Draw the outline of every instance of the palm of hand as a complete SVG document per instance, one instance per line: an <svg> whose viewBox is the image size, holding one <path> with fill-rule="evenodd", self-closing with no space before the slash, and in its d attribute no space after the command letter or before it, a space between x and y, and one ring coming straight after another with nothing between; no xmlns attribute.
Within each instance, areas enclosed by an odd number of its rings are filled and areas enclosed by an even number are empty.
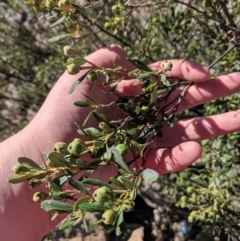
<svg viewBox="0 0 240 241"><path fill-rule="evenodd" d="M42 133L42 137L45 141L41 141L41 150L52 151L48 149L56 142L59 141L71 142L73 138L78 137L77 129L73 122L83 123L89 112L89 108L80 108L73 105L74 102L86 98L78 92L80 92L88 96L98 103L104 104L108 104L116 98L114 95L108 95L103 92L101 84L99 84L89 91L89 83L85 80L76 88L73 94L69 95L67 94L72 84L82 73L76 76L70 76L65 73L60 79L51 92L49 96L31 125L38 126L41 118L40 130L51 129L46 133ZM165 127L162 129L163 137L157 138L154 144L155 147L161 147L161 149L154 148L149 151L146 156L147 162L146 167L154 169L161 173L181 170L196 160L201 154L201 149L197 141L226 133L226 123L222 123L221 128L218 124L222 120L221 116L217 116L212 119L202 118L175 122L174 128ZM183 79L200 82L189 88L179 107L179 112L189 108L232 93L239 89L239 85L236 81L236 73L228 76L223 76L211 81L204 82L209 76L209 71L194 62L181 60L172 60L173 66L173 70L169 73L173 76ZM132 69L132 66L126 60L126 54L117 46L113 45L89 55L87 59L99 66L108 67L112 67L116 64L121 65L127 69ZM117 87L118 94L131 95L139 93L137 87L132 85L134 80L124 81ZM105 115L111 119L120 119L124 117L123 113L115 104L109 108L101 110ZM97 126L97 122L94 118L90 118L86 126ZM163 63L159 62L150 66L154 69L159 69ZM219 86L219 91L213 88L218 84ZM235 122L232 128L238 128ZM228 85L223 84L228 79Z"/></svg>

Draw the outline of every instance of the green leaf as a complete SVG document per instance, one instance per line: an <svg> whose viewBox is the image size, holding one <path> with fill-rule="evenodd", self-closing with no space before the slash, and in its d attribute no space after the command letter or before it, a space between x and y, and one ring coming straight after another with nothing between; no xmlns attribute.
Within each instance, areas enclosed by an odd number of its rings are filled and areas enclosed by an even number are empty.
<svg viewBox="0 0 240 241"><path fill-rule="evenodd" d="M87 75L90 71L88 71L79 78L75 81L74 82L69 91L69 94L72 94L78 84L79 84L85 79Z"/></svg>
<svg viewBox="0 0 240 241"><path fill-rule="evenodd" d="M137 133L138 129L138 127L136 128L134 128L127 130L128 135L132 136L133 135Z"/></svg>
<svg viewBox="0 0 240 241"><path fill-rule="evenodd" d="M20 157L19 159L18 157L18 162L23 166L29 169L40 170L42 170L42 168L36 163L32 160L28 158L24 157Z"/></svg>
<svg viewBox="0 0 240 241"><path fill-rule="evenodd" d="M145 182L150 183L154 182L155 181L159 178L159 174L155 171L151 169L146 169L142 172L142 176Z"/></svg>
<svg viewBox="0 0 240 241"><path fill-rule="evenodd" d="M97 138L103 136L103 133L97 129L93 127L88 127L90 128L84 128L86 129L80 128L79 128L77 132L81 135L85 136L89 136L95 138Z"/></svg>
<svg viewBox="0 0 240 241"><path fill-rule="evenodd" d="M122 183L117 179L113 177L111 177L110 180L111 182L121 187L126 187L122 184L124 183Z"/></svg>
<svg viewBox="0 0 240 241"><path fill-rule="evenodd" d="M48 40L49 43L51 43L59 41L67 38L71 36L70 34L65 34L57 36L56 36L49 39Z"/></svg>
<svg viewBox="0 0 240 241"><path fill-rule="evenodd" d="M137 59L130 59L128 58L126 59L139 69L152 72L152 68L151 70L146 64L141 61Z"/></svg>
<svg viewBox="0 0 240 241"><path fill-rule="evenodd" d="M50 27L54 27L60 24L65 20L66 16L65 15L63 16L55 22L54 23L50 25Z"/></svg>
<svg viewBox="0 0 240 241"><path fill-rule="evenodd" d="M39 175L47 173L44 170L43 172L39 171L37 172L31 173L27 173L19 175L14 176L7 179L9 183L20 183L24 181L28 180L34 177Z"/></svg>
<svg viewBox="0 0 240 241"><path fill-rule="evenodd" d="M86 63L86 60L82 57L77 57L73 59L73 63L77 65L82 65Z"/></svg>
<svg viewBox="0 0 240 241"><path fill-rule="evenodd" d="M98 122L105 122L106 124L110 124L110 122L108 118L103 114L98 112L95 110L94 112L93 110L93 115L96 119Z"/></svg>
<svg viewBox="0 0 240 241"><path fill-rule="evenodd" d="M73 187L82 192L82 193L86 195L87 194L88 194L87 188L84 186L82 182L74 180L75 179L69 178L68 179L68 183Z"/></svg>
<svg viewBox="0 0 240 241"><path fill-rule="evenodd" d="M122 235L122 229L123 229L122 227L124 223L124 213L122 209L120 209L118 216L118 218L116 224L116 235L118 236Z"/></svg>
<svg viewBox="0 0 240 241"><path fill-rule="evenodd" d="M117 164L125 170L130 173L131 173L131 172L128 166L124 160L123 159L120 153L117 148L113 147L110 148L110 149L114 156L114 158Z"/></svg>
<svg viewBox="0 0 240 241"><path fill-rule="evenodd" d="M134 186L134 184L130 181L127 179L121 176L119 177L120 181L121 183L122 181L122 183L126 188L131 190Z"/></svg>
<svg viewBox="0 0 240 241"><path fill-rule="evenodd" d="M41 209L42 207L45 211L50 212L58 212L71 213L73 210L73 205L71 204L58 201L54 200L46 200L41 203Z"/></svg>
<svg viewBox="0 0 240 241"><path fill-rule="evenodd" d="M237 177L238 176L238 172L237 168L234 167L232 168L228 171L227 171L225 175L229 178L232 179Z"/></svg>
<svg viewBox="0 0 240 241"><path fill-rule="evenodd" d="M79 209L86 212L101 212L105 211L105 207L101 204L97 203L83 203L79 205Z"/></svg>
<svg viewBox="0 0 240 241"><path fill-rule="evenodd" d="M150 105L156 102L158 98L158 96L157 92L158 86L156 86L153 90L151 94L150 101L149 105L150 103Z"/></svg>
<svg viewBox="0 0 240 241"><path fill-rule="evenodd" d="M89 167L89 163L86 161L80 159L76 159L76 164L81 168L85 168Z"/></svg>
<svg viewBox="0 0 240 241"><path fill-rule="evenodd" d="M80 107L89 107L92 105L87 102L89 101L84 100L86 101L78 101L74 102L74 105Z"/></svg>
<svg viewBox="0 0 240 241"><path fill-rule="evenodd" d="M146 127L142 130L142 131L137 138L137 139L140 143L144 143L147 136L153 133L153 129Z"/></svg>
<svg viewBox="0 0 240 241"><path fill-rule="evenodd" d="M62 191L62 188L59 186L49 177L48 179L47 179L49 183L52 190L55 191Z"/></svg>
<svg viewBox="0 0 240 241"><path fill-rule="evenodd" d="M161 82L162 82L164 86L168 87L172 85L171 84L167 79L167 76L163 74L161 76Z"/></svg>
<svg viewBox="0 0 240 241"><path fill-rule="evenodd" d="M139 69L137 69L139 68L135 69L130 72L128 72L128 76L131 77L137 77L138 75Z"/></svg>
<svg viewBox="0 0 240 241"><path fill-rule="evenodd" d="M79 205L84 203L88 203L89 201L92 197L87 195L85 196L84 196L80 198L76 201L74 205L73 210L75 212L79 211Z"/></svg>
<svg viewBox="0 0 240 241"><path fill-rule="evenodd" d="M151 71L152 72L146 72L142 74L137 77L139 80L143 80L151 77L154 76L155 73Z"/></svg>
<svg viewBox="0 0 240 241"><path fill-rule="evenodd" d="M67 229L73 225L76 221L78 219L74 219L72 220L68 220L63 223L59 226L59 230L63 230Z"/></svg>
<svg viewBox="0 0 240 241"><path fill-rule="evenodd" d="M48 155L48 159L53 163L54 163L55 166L60 167L65 166L69 166L69 164L59 152L54 151L54 152L49 153Z"/></svg>
<svg viewBox="0 0 240 241"><path fill-rule="evenodd" d="M105 186L109 188L111 190L116 190L117 188L106 182L96 179L86 178L88 179L84 179L82 182L82 183L86 183L99 186Z"/></svg>

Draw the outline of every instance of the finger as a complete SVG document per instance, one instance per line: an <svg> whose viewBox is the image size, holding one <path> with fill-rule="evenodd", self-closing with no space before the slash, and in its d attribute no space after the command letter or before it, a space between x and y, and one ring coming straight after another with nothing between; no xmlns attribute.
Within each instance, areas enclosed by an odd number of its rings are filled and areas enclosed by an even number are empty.
<svg viewBox="0 0 240 241"><path fill-rule="evenodd" d="M240 72L237 72L222 76L203 82L195 84L188 89L185 94L178 109L178 113L186 109L202 104L207 103L218 98L230 95L239 91L240 91ZM177 92L174 95L176 98Z"/></svg>
<svg viewBox="0 0 240 241"><path fill-rule="evenodd" d="M198 82L204 81L208 79L210 75L209 69L201 65L189 60L181 59L174 59L168 61L172 62L173 66L171 71L166 72L166 75L170 77L176 77L182 79L191 81ZM165 61L160 61L155 63L154 63L149 66L151 68L155 71L161 69Z"/></svg>
<svg viewBox="0 0 240 241"><path fill-rule="evenodd" d="M240 131L240 110L230 112L206 117L199 117L186 120L180 120L175 122L173 127L165 126L162 130L162 138L156 137L155 140L155 146L174 146L182 142L191 141L199 141L212 138L223 135L229 134L235 132Z"/></svg>
<svg viewBox="0 0 240 241"><path fill-rule="evenodd" d="M187 80L196 82L200 82L204 81L208 79L210 74L209 69L206 68L201 65L189 60L179 59L174 59L172 60L168 60L173 63L173 67L171 71L166 72L166 75L170 77L174 77ZM118 89L119 93L123 93L127 95L133 95L140 94L141 92L141 87L138 85L134 85L135 81L136 80L128 81L123 81L119 84ZM157 71L162 68L162 64L163 65L165 61L160 61L149 65L149 67L153 69L155 71Z"/></svg>
<svg viewBox="0 0 240 241"><path fill-rule="evenodd" d="M201 147L198 143L194 142L187 142L176 146L172 148L167 148L153 149L149 150L146 156L146 168L154 169L156 171L160 174L165 174L171 172L176 172L181 170L187 167L197 160L201 155L202 149L201 151Z"/></svg>

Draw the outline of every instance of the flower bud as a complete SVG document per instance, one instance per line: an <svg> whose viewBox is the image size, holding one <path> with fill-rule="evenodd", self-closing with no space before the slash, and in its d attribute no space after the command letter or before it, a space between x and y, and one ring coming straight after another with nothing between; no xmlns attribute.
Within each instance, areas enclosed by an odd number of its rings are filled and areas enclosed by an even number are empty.
<svg viewBox="0 0 240 241"><path fill-rule="evenodd" d="M112 210L108 209L110 210L107 210L103 213L102 218L104 224L109 225L113 224L115 220L116 216L116 212Z"/></svg>

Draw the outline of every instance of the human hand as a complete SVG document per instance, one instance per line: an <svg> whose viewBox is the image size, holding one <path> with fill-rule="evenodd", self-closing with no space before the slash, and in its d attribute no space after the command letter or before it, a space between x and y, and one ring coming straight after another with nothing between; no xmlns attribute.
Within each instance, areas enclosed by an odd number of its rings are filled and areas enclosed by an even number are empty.
<svg viewBox="0 0 240 241"><path fill-rule="evenodd" d="M155 138L154 147L146 153L146 167L157 170L161 174L178 171L188 166L199 158L201 154L201 146L196 142L206 139L233 132L239 130L238 117L237 112L232 112L210 117L205 117L175 121L173 129L166 125L162 130L163 136L160 138ZM88 113L87 108L80 108L73 106L73 102L77 100L83 100L85 97L78 92L83 93L98 102L103 104L107 104L113 101L114 95L106 95L103 91L103 86L100 82L89 92L90 83L85 80L78 86L72 95L66 94L75 80L84 73L82 72L75 76L70 76L66 73L62 76L51 92L48 98L32 123L34 127L38 126L40 130L49 128L46 126L51 126L51 132L44 133L45 139L49 142L38 142L45 145L41 150L47 150L57 141L62 141L69 142L75 137L79 137L76 133L76 126L72 123L76 122L83 123ZM190 87L187 91L178 109L179 112L210 101L220 97L226 96L238 91L240 87L239 73L234 73L209 80L209 70L191 61L183 60L170 60L173 64L173 69L167 75L195 82L197 83ZM126 55L120 47L113 45L98 51L88 57L88 60L99 66L108 67L112 67L116 64L130 70L134 68L126 59ZM120 95L133 95L140 92L140 88L133 84L136 80L127 80L121 82L116 90ZM114 105L103 112L111 119L121 119L125 115ZM150 65L155 71L162 67L163 61L162 61ZM93 119L90 119L89 126L97 126ZM170 100L180 93L176 90L171 96ZM43 118L48 120L42 122ZM102 175L102 171L97 175ZM228 124L231 120L231 125Z"/></svg>
<svg viewBox="0 0 240 241"><path fill-rule="evenodd" d="M43 105L31 123L19 133L8 140L1 146L1 150L5 150L5 154L1 155L5 167L6 173L1 169L0 182L4 183L0 189L2 200L0 197L0 206L6 206L5 211L2 217L6 225L0 229L4 231L10 222L18 231L27 233L28 237L19 238L19 240L37 240L55 226L57 222L50 222L50 215L39 209L39 205L32 202L31 197L36 190L29 190L25 184L14 187L6 183L6 179L11 175L10 171L19 156L25 156L30 158L43 165L44 161L41 153L44 151L51 152L55 142L60 141L70 142L72 139L78 136L74 122L82 123L85 119L88 113L88 109L76 107L72 104L76 101L85 99L80 92L85 94L100 103L106 104L112 101L113 96L105 95L102 91L102 87L100 83L89 92L89 85L87 81L83 81L76 89L73 94L67 95L72 83L84 72L80 72L77 76L71 76L66 73L61 77L54 87ZM173 128L166 126L162 129L163 137L156 138L152 148L146 153L146 167L154 169L162 174L170 172L178 171L186 167L200 157L201 153L201 148L197 141L237 131L240 129L238 111L208 117L204 117L186 120L180 120L176 121ZM171 60L174 69L166 74L191 81L198 82L189 88L179 107L178 111L182 111L189 108L235 92L239 91L240 87L239 73L234 73L209 80L209 71L201 66L191 61L183 60ZM126 60L126 55L120 47L114 45L100 50L88 56L88 60L100 66L107 67L112 67L116 64L121 65L129 70L134 67ZM140 89L133 85L134 80L127 80L121 82L117 89L119 94L130 95L139 93ZM117 119L123 118L124 114L115 106L103 112L110 118ZM108 169L97 173L96 178L103 179L106 173L111 174L112 169ZM151 65L152 69L159 69L163 62L159 62ZM19 211L19 204L18 200L23 200L25 209ZM33 225L37 233L28 233L29 225ZM13 152L12 147L12 143L21 143L17 149ZM88 125L92 126L97 125L93 120L89 120ZM8 233L5 240L11 240ZM14 213L19 213L18 220Z"/></svg>

